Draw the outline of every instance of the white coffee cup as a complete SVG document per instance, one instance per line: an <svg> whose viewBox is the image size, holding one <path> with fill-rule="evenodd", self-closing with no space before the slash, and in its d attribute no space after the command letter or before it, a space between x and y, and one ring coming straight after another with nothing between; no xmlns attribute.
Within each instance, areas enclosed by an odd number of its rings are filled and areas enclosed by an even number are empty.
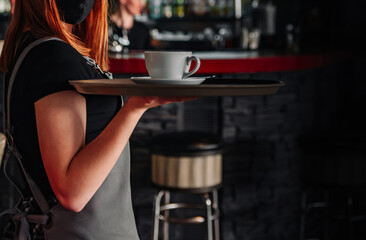
<svg viewBox="0 0 366 240"><path fill-rule="evenodd" d="M195 56L192 56L192 52L180 51L144 51L145 60L145 64L149 74L151 78L168 79L183 79L187 78L195 73L199 69L200 65L200 59ZM196 65L192 71L189 72L192 60L196 60Z"/></svg>

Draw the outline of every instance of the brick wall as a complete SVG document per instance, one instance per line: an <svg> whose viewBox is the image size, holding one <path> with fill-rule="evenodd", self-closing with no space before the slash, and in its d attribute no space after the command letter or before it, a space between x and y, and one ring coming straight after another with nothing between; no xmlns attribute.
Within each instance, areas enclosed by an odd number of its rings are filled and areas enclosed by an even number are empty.
<svg viewBox="0 0 366 240"><path fill-rule="evenodd" d="M345 74L344 65L340 64L316 70L278 73L265 73L236 76L240 78L276 79L285 81L286 85L276 95L241 97L203 98L191 103L177 105L177 114L183 116L185 121L168 130L203 130L220 134L227 144L226 150L224 154L223 185L219 192L220 206L222 213L220 225L222 236L224 240L239 239L295 239L298 235L301 184L299 171L301 154L297 139L302 135L313 132L326 132L331 130L332 122L339 114L338 110L344 98L343 87ZM133 196L137 223L142 239L150 239L152 223L152 204L155 191L150 184L150 170L149 153L146 147L140 141L140 126L152 136L167 130L163 128L146 130L152 122L148 121L136 128L137 133L131 137L132 149L132 174ZM202 239L202 230L195 228L185 228L173 226L171 236L175 239ZM143 119L149 119L152 112L147 112ZM171 115L169 119L175 118Z"/></svg>

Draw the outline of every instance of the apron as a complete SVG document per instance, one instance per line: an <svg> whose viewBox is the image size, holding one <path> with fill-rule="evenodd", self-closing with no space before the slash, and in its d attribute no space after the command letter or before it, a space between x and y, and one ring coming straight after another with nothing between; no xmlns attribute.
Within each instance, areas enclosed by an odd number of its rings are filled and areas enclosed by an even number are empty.
<svg viewBox="0 0 366 240"><path fill-rule="evenodd" d="M50 228L44 228L45 238L51 240L79 239L112 240L132 240L139 239L136 228L134 216L132 208L130 184L129 178L130 164L129 158L130 154L128 144L124 150L114 167L99 189L81 212L75 213L65 209L59 204L47 212L52 218Z"/></svg>
<svg viewBox="0 0 366 240"><path fill-rule="evenodd" d="M45 240L71 240L75 239L88 240L139 240L132 206L130 180L130 155L129 144L127 143L117 162L103 183L81 212L76 213L68 210L58 203L50 209L47 201L36 184L25 170L22 164L21 157L18 151L12 141L8 141L8 152L6 159L10 159L9 155L13 154L18 161L28 184L36 201L42 212L43 213L33 218L42 223ZM12 126L10 120L10 97L12 88L16 74L22 61L30 49L45 41L56 40L61 40L56 38L43 38L31 43L22 53L15 64L9 83L7 97L4 102L6 105L6 117L4 113L4 119L7 139L12 139Z"/></svg>

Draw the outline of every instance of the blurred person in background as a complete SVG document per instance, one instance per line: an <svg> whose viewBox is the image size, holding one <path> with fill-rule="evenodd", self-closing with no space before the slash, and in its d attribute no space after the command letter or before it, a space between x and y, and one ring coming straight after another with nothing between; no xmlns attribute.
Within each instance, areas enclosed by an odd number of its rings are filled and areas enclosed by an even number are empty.
<svg viewBox="0 0 366 240"><path fill-rule="evenodd" d="M143 5L142 0L109 0L110 4L110 16L109 31L110 43L116 41L126 49L123 51L130 50L145 50L152 49L151 42L151 38L149 30L147 26L143 23L136 20L134 16L140 15L144 6Z"/></svg>

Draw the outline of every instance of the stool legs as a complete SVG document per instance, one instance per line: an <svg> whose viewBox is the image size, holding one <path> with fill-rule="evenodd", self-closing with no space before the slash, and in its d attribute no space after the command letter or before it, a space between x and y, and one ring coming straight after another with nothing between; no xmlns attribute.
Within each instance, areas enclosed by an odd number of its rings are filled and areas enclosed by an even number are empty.
<svg viewBox="0 0 366 240"><path fill-rule="evenodd" d="M208 240L214 240L212 239L218 240L220 239L219 232L219 219L217 216L219 215L218 202L218 197L217 190L215 189L213 190L212 191L212 202L209 195L209 193L204 193L204 197L207 211L207 232ZM212 210L214 210L214 213L212 213ZM213 226L212 224L212 220L214 224Z"/></svg>
<svg viewBox="0 0 366 240"><path fill-rule="evenodd" d="M319 208L323 209L323 238L321 239L328 240L328 235L329 221L328 217L329 205L329 195L327 191L323 191L323 201L314 202L308 203L307 194L308 196L308 190L306 189L302 191L301 202L301 208L300 227L299 231L300 235L298 239L303 240L305 239L306 231L306 220L307 214L309 214L310 210L317 208Z"/></svg>
<svg viewBox="0 0 366 240"><path fill-rule="evenodd" d="M212 227L212 202L208 193L204 193L205 202L207 211L207 215L206 219L207 225L207 236L208 240L213 240Z"/></svg>
<svg viewBox="0 0 366 240"><path fill-rule="evenodd" d="M161 199L165 193L164 191L160 191L155 197L154 208L154 216L153 233L153 240L158 240L159 230L159 223L160 207Z"/></svg>
<svg viewBox="0 0 366 240"><path fill-rule="evenodd" d="M213 193L213 201L212 206L215 211L215 215L219 216L218 199L218 194L216 189L214 189L212 193ZM219 240L220 239L219 226L219 218L217 217L214 218L215 235L215 240Z"/></svg>
<svg viewBox="0 0 366 240"><path fill-rule="evenodd" d="M159 221L163 219L163 225L162 240L168 240L169 238L169 210L173 210L179 208L198 206L193 204L176 203L176 204L170 203L170 192L162 190L155 195L154 206L154 216L153 229L152 240L159 240ZM212 192L212 200L209 193L207 192L203 194L204 205L200 206L206 208L206 219L205 219L207 226L207 240L219 240L219 222L218 218L219 214L218 205L218 198L217 191L215 188ZM186 223L199 223L197 222L192 222L185 220L180 221ZM170 219L170 220L175 222L178 220L174 218ZM162 207L161 203L164 196L164 204ZM163 216L160 214L163 210Z"/></svg>
<svg viewBox="0 0 366 240"><path fill-rule="evenodd" d="M169 238L169 223L168 221L164 221L163 224L163 240L168 240ZM170 203L170 192L168 191L165 192L164 200L164 204L166 205ZM167 219L169 216L169 210L165 210L164 213L165 218Z"/></svg>

